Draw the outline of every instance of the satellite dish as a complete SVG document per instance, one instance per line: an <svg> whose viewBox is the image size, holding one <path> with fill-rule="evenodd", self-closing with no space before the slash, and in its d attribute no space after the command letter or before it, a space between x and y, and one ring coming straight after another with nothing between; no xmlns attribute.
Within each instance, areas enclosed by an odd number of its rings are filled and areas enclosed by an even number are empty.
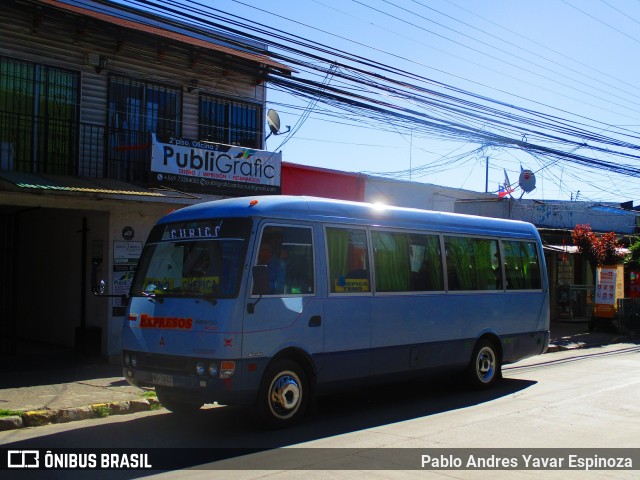
<svg viewBox="0 0 640 480"><path fill-rule="evenodd" d="M280 119L278 113L274 109L269 109L267 113L267 122L270 130L272 134L276 134L277 135L280 129Z"/></svg>
<svg viewBox="0 0 640 480"><path fill-rule="evenodd" d="M530 170L522 170L519 177L519 185L523 192L528 193L532 192L536 187L536 180L534 172Z"/></svg>
<svg viewBox="0 0 640 480"><path fill-rule="evenodd" d="M266 119L271 133L265 138L268 138L272 135L279 135L283 133L288 133L292 127L287 126L287 132L280 132L280 121L279 114L274 109L269 109L267 113Z"/></svg>

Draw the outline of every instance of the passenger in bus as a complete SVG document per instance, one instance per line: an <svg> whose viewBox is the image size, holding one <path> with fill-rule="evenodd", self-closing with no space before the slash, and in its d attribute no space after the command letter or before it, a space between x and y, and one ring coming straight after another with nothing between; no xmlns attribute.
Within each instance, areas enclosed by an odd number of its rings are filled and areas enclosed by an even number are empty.
<svg viewBox="0 0 640 480"><path fill-rule="evenodd" d="M422 263L420 270L416 273L414 283L415 281L414 290L419 291L428 291L433 290L431 279L429 272L429 262L425 259Z"/></svg>

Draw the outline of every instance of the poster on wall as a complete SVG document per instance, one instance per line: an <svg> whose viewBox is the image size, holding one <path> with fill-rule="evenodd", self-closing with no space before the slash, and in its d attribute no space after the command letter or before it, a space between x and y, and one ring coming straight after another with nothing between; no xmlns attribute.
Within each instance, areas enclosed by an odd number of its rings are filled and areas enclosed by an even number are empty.
<svg viewBox="0 0 640 480"><path fill-rule="evenodd" d="M281 153L172 137L164 138L152 134L152 145L150 182L157 186L162 186L188 192L216 195L220 194L237 196L254 195L281 194Z"/></svg>
<svg viewBox="0 0 640 480"><path fill-rule="evenodd" d="M617 299L624 297L624 273L622 264L615 266L602 266L597 268L596 284L595 301L594 316L604 318L614 318L617 306Z"/></svg>
<svg viewBox="0 0 640 480"><path fill-rule="evenodd" d="M112 276L113 280L112 288L113 294L118 295L128 294L130 289L137 264L141 254L143 245L141 241L113 241L113 272ZM112 311L112 316L124 316L126 312L126 307L120 298L113 298Z"/></svg>

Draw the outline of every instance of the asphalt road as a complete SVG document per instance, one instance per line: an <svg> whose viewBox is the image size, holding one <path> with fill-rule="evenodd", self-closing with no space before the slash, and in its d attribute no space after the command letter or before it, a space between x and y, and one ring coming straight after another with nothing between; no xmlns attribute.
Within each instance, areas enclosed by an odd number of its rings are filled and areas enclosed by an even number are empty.
<svg viewBox="0 0 640 480"><path fill-rule="evenodd" d="M559 352L536 357L505 368L505 380L499 388L484 392L470 392L447 380L394 385L384 388L360 390L348 394L321 398L316 415L300 426L284 431L267 431L259 429L245 409L226 407L207 410L195 416L181 417L162 410L118 417L90 420L0 433L0 447L13 449L46 448L165 448L168 456L173 449L190 449L200 454L192 465L240 453L230 449L294 447L301 450L288 458L283 471L263 470L271 466L265 453L228 459L215 465L230 468L226 473L204 469L162 474L160 478L300 478L300 468L309 468L304 477L321 478L526 478L542 475L546 478L638 478L640 465L633 471L497 470L483 471L465 470L427 471L414 468L413 464L402 470L404 460L408 465L414 460L397 455L393 471L375 470L385 466L384 449L406 449L413 456L433 448L445 453L456 448L486 449L500 453L505 448L523 449L525 454L539 448L572 449L640 448L640 345L619 344L596 348ZM11 478L69 478L86 478L87 471L11 472ZM152 473L139 471L102 471L91 473L92 478L134 478Z"/></svg>

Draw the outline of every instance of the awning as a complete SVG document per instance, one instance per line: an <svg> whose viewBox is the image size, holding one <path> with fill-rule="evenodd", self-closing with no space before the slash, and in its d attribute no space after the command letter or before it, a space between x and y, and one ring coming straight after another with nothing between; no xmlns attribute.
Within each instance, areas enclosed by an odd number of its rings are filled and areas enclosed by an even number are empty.
<svg viewBox="0 0 640 480"><path fill-rule="evenodd" d="M573 254L578 253L578 247L571 245L572 246L560 245L551 245L543 244L543 249L548 251L562 253L569 253Z"/></svg>
<svg viewBox="0 0 640 480"><path fill-rule="evenodd" d="M560 253L564 253L575 254L579 253L578 251L578 247L574 245L553 245L543 244L543 249L548 251ZM629 248L621 247L617 249L618 253L622 255L628 255L630 252Z"/></svg>
<svg viewBox="0 0 640 480"><path fill-rule="evenodd" d="M29 193L62 193L95 194L108 196L143 197L192 199L194 196L184 193L171 190L153 190L113 179L63 176L59 176L7 171L0 171L0 185L0 190Z"/></svg>

